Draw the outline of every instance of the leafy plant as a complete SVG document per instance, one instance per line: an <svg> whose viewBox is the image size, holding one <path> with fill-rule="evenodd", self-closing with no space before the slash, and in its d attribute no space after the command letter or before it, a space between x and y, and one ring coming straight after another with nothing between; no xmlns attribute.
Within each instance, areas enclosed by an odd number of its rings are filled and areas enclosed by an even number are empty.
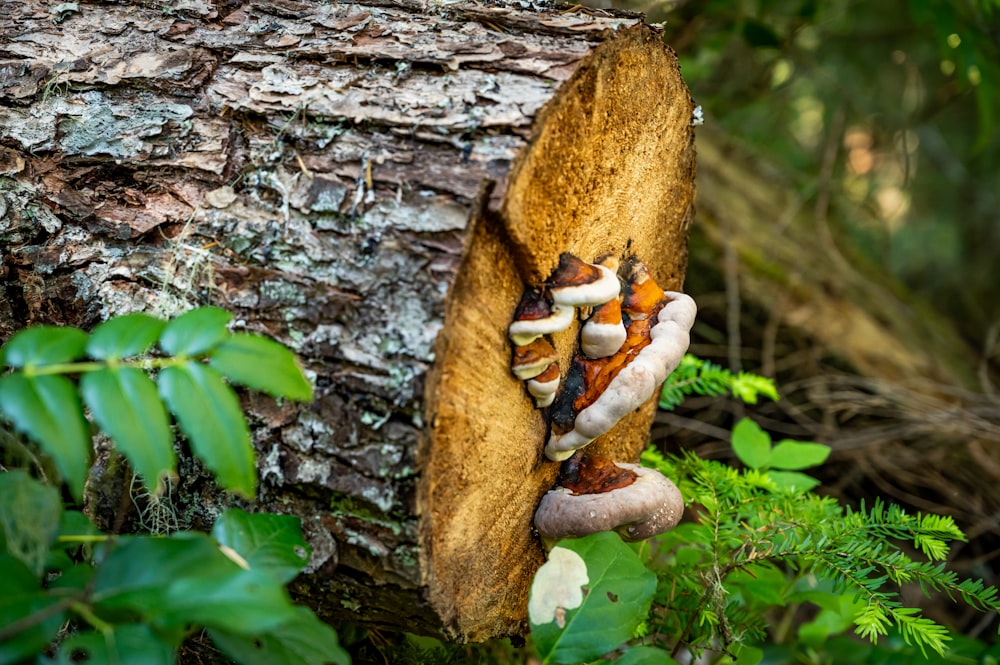
<svg viewBox="0 0 1000 665"><path fill-rule="evenodd" d="M773 380L765 377L745 372L734 373L713 363L687 353L682 359L679 365L664 384L661 390L659 401L660 408L670 410L680 405L686 397L697 394L715 396L730 394L748 404L756 404L761 395L776 401L779 397Z"/></svg>
<svg viewBox="0 0 1000 665"><path fill-rule="evenodd" d="M565 623L531 620L532 633L542 662L589 662L617 649L620 663L669 664L684 649L694 658L717 652L715 660L751 665L780 650L790 661L823 662L818 653L830 639L851 630L874 643L887 638L943 658L952 637L945 628L902 602L901 589L913 585L926 593L939 592L982 612L1000 611L997 590L977 580L962 580L944 565L951 542L966 539L950 517L910 513L880 500L855 510L811 491L820 483L801 471L824 463L831 449L821 444L784 440L775 443L753 420L742 419L732 430L732 447L744 470L691 454L665 455L649 448L641 460L676 481L694 518L640 548L639 553L659 580L649 614L643 621L613 603L563 603ZM633 570L642 560L612 534L599 534L601 540L562 541L555 546L577 552L586 568L615 556L602 570L603 580ZM787 639L788 627L804 604L820 608L817 618L800 626L798 641ZM723 394L740 376L710 370L707 394ZM618 625L617 641L580 638L581 627ZM563 584L600 601L592 583L564 573ZM706 365L688 361L687 372L670 376L667 383L693 386L699 379L690 373ZM548 587L539 582L548 563L540 569L531 592L529 607Z"/></svg>
<svg viewBox="0 0 1000 665"><path fill-rule="evenodd" d="M48 649L53 656L37 663L175 663L177 646L198 626L226 653L244 664L349 663L334 631L307 609L293 604L284 586L307 564L309 553L298 518L228 509L218 518L211 534L181 532L165 537L102 534L83 513L63 507L59 490L16 469L0 474L0 663L18 663ZM194 450L225 488L251 498L256 492L256 474L249 430L229 381L292 400L311 400L312 389L290 350L266 338L228 332L229 313L215 308L201 308L166 322L139 313L108 320L89 335L78 329L41 326L19 331L0 351L0 362L10 369L0 380L0 412L50 456L76 500L83 496L91 456L91 428L82 409L86 404L96 424L106 431L154 495L162 488L163 477L177 475L170 411Z"/></svg>
<svg viewBox="0 0 1000 665"><path fill-rule="evenodd" d="M249 431L235 394L222 378L277 396L302 401L312 400L312 389L289 350L272 340L248 334L231 334L226 327L232 316L224 310L209 307L192 310L167 323L139 312L114 318L98 326L90 336L77 328L48 326L31 327L14 335L0 351L0 362L15 370L0 378L0 411L50 455L76 498L82 497L92 447L90 429L83 412L84 403L151 490L156 490L162 476L176 474L176 461L172 446L173 436L167 411L171 411L194 450L225 488L251 498L256 493L256 474ZM157 341L163 354L148 354ZM79 374L79 393L69 378ZM155 382L146 373L157 370Z"/></svg>
<svg viewBox="0 0 1000 665"><path fill-rule="evenodd" d="M533 581L529 606L529 620L536 648L543 663L574 663L592 659L614 649L630 638L647 612L656 587L656 576L645 567L632 550L613 533L605 532L578 539L563 540L550 551L548 560L537 572Z"/></svg>

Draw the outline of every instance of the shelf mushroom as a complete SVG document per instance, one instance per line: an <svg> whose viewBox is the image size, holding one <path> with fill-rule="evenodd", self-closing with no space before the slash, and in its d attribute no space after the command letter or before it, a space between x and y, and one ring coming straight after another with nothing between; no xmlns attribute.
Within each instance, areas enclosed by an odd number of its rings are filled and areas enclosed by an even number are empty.
<svg viewBox="0 0 1000 665"><path fill-rule="evenodd" d="M534 525L547 549L558 540L614 530L626 541L643 540L671 529L680 521L684 507L683 498L675 484L656 470L629 463L615 462L580 454L564 464L563 476L558 485L543 496L534 516Z"/></svg>
<svg viewBox="0 0 1000 665"><path fill-rule="evenodd" d="M547 285L553 301L556 305L571 307L585 307L598 306L618 297L621 291L621 285L615 270L601 264L589 264L569 253L563 253L560 257L560 263L548 280Z"/></svg>
<svg viewBox="0 0 1000 665"><path fill-rule="evenodd" d="M689 345L689 334L697 309L693 299L683 293L662 291L655 283L642 263L633 259L625 267L629 274L622 310L628 318L626 340L618 352L608 358L590 359L578 354L566 375L564 390L556 397L550 412L552 430L544 454L552 461L564 461L576 451L612 429L617 422L646 402L679 363Z"/></svg>
<svg viewBox="0 0 1000 665"><path fill-rule="evenodd" d="M554 304L548 301L540 291L533 289L528 289L524 294L515 311L514 320L508 328L508 335L513 343L517 346L527 345L544 335L551 334L565 330L572 324L574 317L574 311L573 307Z"/></svg>
<svg viewBox="0 0 1000 665"><path fill-rule="evenodd" d="M627 330L622 320L621 304L617 297L596 308L591 316L582 326L580 334L580 347L583 354L590 358L601 358L613 355L620 349L627 339Z"/></svg>
<svg viewBox="0 0 1000 665"><path fill-rule="evenodd" d="M558 364L553 362L540 374L524 382L529 393L534 398L537 408L543 408L549 406L553 401L559 386L560 374Z"/></svg>
<svg viewBox="0 0 1000 665"><path fill-rule="evenodd" d="M519 380L527 380L532 379L544 373L551 365L557 361L557 356L554 348L550 342L542 337L528 344L514 347L511 370Z"/></svg>

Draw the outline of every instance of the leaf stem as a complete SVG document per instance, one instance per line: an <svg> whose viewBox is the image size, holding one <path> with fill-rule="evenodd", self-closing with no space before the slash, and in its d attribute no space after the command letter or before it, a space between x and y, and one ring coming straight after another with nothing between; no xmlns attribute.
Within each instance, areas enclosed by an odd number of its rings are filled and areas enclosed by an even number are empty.
<svg viewBox="0 0 1000 665"><path fill-rule="evenodd" d="M194 359L199 359L200 357L182 355L170 357L141 357L129 360L116 359L108 361L87 361L63 363L56 363L47 365L23 367L22 371L27 376L36 376L60 374L77 374L98 371L111 366L122 366L149 370L182 365Z"/></svg>

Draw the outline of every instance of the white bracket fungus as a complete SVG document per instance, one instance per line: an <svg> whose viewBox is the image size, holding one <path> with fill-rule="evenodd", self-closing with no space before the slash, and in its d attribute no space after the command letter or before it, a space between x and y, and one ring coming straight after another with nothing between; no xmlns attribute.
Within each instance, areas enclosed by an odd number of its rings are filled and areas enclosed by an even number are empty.
<svg viewBox="0 0 1000 665"><path fill-rule="evenodd" d="M682 515L684 506L682 497L676 485L656 470L633 464L617 462L612 465L626 474L625 484L608 489L598 486L603 479L586 482L581 486L568 487L566 482L545 493L535 513L534 524L544 542L555 542L563 538L580 537L594 533L616 530L624 541L642 540L664 532L676 526ZM594 467L605 473L602 468L613 463L602 460Z"/></svg>
<svg viewBox="0 0 1000 665"><path fill-rule="evenodd" d="M535 526L548 548L557 539L616 529L625 541L645 539L675 526L683 510L683 500L675 485L657 471L626 463L594 462L576 452L610 430L623 418L649 400L685 354L696 312L694 300L681 292L663 292L638 258L630 257L621 264L612 256L592 265L566 252L542 289L527 289L518 305L507 333L513 344L512 372L525 383L538 408L545 408L551 431L544 453L552 461L565 461L563 483L543 496L535 516ZM547 336L568 329L575 317L575 308L584 308L584 315L591 314L580 330L580 347L564 377L560 377L556 351ZM557 620L582 600L568 599L551 600L554 594L533 592L529 612L535 624ZM565 469L598 474L580 483L566 478ZM553 560L538 570L536 584Z"/></svg>

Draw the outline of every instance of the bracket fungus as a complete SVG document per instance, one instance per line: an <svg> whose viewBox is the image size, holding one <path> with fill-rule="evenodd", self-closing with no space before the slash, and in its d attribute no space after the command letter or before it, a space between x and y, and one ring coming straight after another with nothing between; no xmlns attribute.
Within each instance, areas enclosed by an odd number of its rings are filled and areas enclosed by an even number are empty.
<svg viewBox="0 0 1000 665"><path fill-rule="evenodd" d="M547 282L549 292L555 305L574 307L585 307L601 305L618 296L621 290L619 279L614 269L600 264L589 264L569 253L563 253L560 257L560 263Z"/></svg>
<svg viewBox="0 0 1000 665"><path fill-rule="evenodd" d="M528 344L514 347L511 368L516 377L521 380L529 380L545 372L557 359L555 349L549 341L542 337Z"/></svg>
<svg viewBox="0 0 1000 665"><path fill-rule="evenodd" d="M613 355L620 349L627 339L627 330L622 319L621 303L618 298L614 298L596 308L590 318L582 326L580 336L580 348L583 354L590 358L601 358Z"/></svg>
<svg viewBox="0 0 1000 665"><path fill-rule="evenodd" d="M592 265L566 252L542 289L528 288L518 305L507 333L514 345L512 372L525 383L538 408L545 408L551 431L544 452L551 461L564 461L560 483L542 497L533 521L547 548L557 539L613 530L629 541L645 539L676 526L683 511L683 498L675 485L656 470L586 456L578 451L611 429L624 417L644 404L679 363L687 349L696 311L695 301L683 293L662 291L642 262L633 256L620 263L615 257L606 257ZM581 327L578 347L561 385L556 351L546 336L565 330L573 323L576 308L582 308L587 319Z"/></svg>
<svg viewBox="0 0 1000 665"><path fill-rule="evenodd" d="M560 375L558 364L553 362L547 369L540 374L526 381L526 387L529 393L535 399L536 407L541 408L549 406L553 401L559 385Z"/></svg>
<svg viewBox="0 0 1000 665"><path fill-rule="evenodd" d="M683 499L676 485L656 470L629 463L615 462L579 454L563 464L563 475L559 484L543 496L534 516L534 525L547 547L562 538L580 537L594 533L614 530L626 541L643 540L673 528L679 521L684 509Z"/></svg>
<svg viewBox="0 0 1000 665"><path fill-rule="evenodd" d="M508 328L508 334L513 343L518 346L526 345L545 335L551 334L565 330L572 324L574 317L574 308L555 304L547 300L539 290L527 290L523 296L515 312L514 320Z"/></svg>
<svg viewBox="0 0 1000 665"><path fill-rule="evenodd" d="M633 260L626 263L628 277L622 309L626 320L626 339L617 352L606 358L589 359L582 354L576 355L566 377L564 390L556 396L550 411L551 433L544 452L552 461L560 461L612 429L616 423L651 397L666 378L678 365L689 345L689 333L694 321L696 306L692 298L682 293L661 291L640 262Z"/></svg>

